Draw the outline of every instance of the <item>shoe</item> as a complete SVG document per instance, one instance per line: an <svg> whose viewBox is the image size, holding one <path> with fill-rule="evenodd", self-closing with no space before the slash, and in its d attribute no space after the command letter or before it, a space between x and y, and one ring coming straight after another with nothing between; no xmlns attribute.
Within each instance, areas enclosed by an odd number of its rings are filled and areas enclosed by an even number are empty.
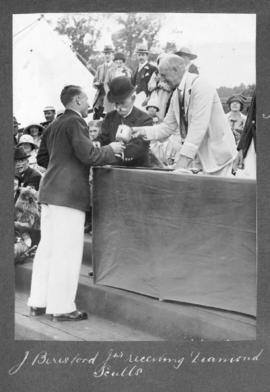
<svg viewBox="0 0 270 392"><path fill-rule="evenodd" d="M32 316L32 317L44 315L46 312L46 308L44 307L30 307L30 316Z"/></svg>
<svg viewBox="0 0 270 392"><path fill-rule="evenodd" d="M76 311L69 313L62 314L58 315L52 315L52 321L79 321L88 319L88 316L86 312L76 310Z"/></svg>

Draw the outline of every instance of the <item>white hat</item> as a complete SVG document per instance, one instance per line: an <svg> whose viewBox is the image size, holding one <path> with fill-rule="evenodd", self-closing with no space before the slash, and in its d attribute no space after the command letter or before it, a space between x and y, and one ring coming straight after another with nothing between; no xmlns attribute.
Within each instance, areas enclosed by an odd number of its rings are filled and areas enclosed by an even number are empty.
<svg viewBox="0 0 270 392"><path fill-rule="evenodd" d="M46 106L43 110L43 112L48 111L56 111L54 107L52 106Z"/></svg>
<svg viewBox="0 0 270 392"><path fill-rule="evenodd" d="M24 143L28 143L32 145L34 149L38 147L34 140L32 136L27 134L25 134L21 136L19 141L18 146Z"/></svg>

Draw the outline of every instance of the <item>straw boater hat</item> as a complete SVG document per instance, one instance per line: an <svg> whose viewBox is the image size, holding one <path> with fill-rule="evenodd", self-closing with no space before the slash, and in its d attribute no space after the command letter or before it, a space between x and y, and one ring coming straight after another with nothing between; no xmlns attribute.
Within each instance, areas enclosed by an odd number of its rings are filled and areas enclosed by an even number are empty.
<svg viewBox="0 0 270 392"><path fill-rule="evenodd" d="M36 143L34 141L33 137L31 135L25 134L23 135L22 135L19 141L18 146L22 145L23 143L27 143L31 145L32 147L32 149L34 149L38 147Z"/></svg>
<svg viewBox="0 0 270 392"><path fill-rule="evenodd" d="M138 44L137 46L136 53L140 53L147 54L149 53L149 51L146 44Z"/></svg>
<svg viewBox="0 0 270 392"><path fill-rule="evenodd" d="M56 112L55 108L52 106L46 106L43 110L43 112L49 111L53 111Z"/></svg>
<svg viewBox="0 0 270 392"><path fill-rule="evenodd" d="M179 56L184 56L188 57L192 60L196 59L198 56L192 53L190 49L186 47L183 47L179 49L180 50L175 51L175 54Z"/></svg>
<svg viewBox="0 0 270 392"><path fill-rule="evenodd" d="M119 76L119 77L114 78L109 85L109 89L110 89L107 95L109 102L113 103L124 100L128 97L135 91L135 87L131 84L131 82L129 78L123 76Z"/></svg>

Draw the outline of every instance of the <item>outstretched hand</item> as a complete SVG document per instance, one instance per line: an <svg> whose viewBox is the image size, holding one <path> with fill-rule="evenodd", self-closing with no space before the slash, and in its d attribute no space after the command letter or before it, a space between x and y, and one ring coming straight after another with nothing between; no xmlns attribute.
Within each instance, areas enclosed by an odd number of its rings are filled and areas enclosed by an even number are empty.
<svg viewBox="0 0 270 392"><path fill-rule="evenodd" d="M125 144L122 142L114 142L110 143L110 145L113 150L114 154L120 154L124 151L125 147Z"/></svg>
<svg viewBox="0 0 270 392"><path fill-rule="evenodd" d="M143 128L144 127L132 127L132 138L135 138L139 136L143 136L143 137L145 136L145 132Z"/></svg>

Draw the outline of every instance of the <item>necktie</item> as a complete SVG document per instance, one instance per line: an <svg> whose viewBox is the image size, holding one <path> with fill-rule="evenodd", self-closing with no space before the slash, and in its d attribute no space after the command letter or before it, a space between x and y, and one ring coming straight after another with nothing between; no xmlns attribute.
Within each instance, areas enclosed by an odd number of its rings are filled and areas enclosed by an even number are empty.
<svg viewBox="0 0 270 392"><path fill-rule="evenodd" d="M187 120L185 116L184 103L184 94L182 94L182 91L178 89L179 110L180 118L179 125L180 123L180 134L182 139L185 139L187 134L188 126Z"/></svg>

